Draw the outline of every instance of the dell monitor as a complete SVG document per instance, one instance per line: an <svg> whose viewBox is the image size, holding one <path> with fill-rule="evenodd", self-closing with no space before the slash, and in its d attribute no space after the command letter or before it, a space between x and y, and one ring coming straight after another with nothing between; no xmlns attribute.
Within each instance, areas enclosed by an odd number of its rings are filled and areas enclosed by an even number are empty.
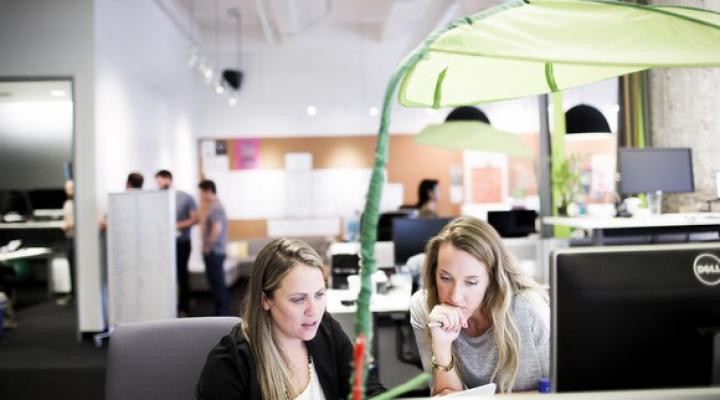
<svg viewBox="0 0 720 400"><path fill-rule="evenodd" d="M662 388L701 387L720 384L720 366L718 361L720 350L720 243L708 244L660 245L574 248L555 251L551 257L551 383L557 392Z"/></svg>
<svg viewBox="0 0 720 400"><path fill-rule="evenodd" d="M694 185L691 150L687 148L646 148L642 149L630 148L620 148L618 152L618 167L620 175L620 192L624 194L632 194L661 191L665 193L686 192L694 192Z"/></svg>
<svg viewBox="0 0 720 400"><path fill-rule="evenodd" d="M424 252L427 242L441 231L444 226L452 219L448 218L395 218L393 221L393 233L394 255L396 265L405 265L408 259L413 256Z"/></svg>

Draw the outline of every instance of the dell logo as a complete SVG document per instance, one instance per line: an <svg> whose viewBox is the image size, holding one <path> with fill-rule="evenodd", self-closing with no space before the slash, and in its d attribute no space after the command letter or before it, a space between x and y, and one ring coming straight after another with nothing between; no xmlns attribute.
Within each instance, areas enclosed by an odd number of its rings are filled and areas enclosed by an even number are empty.
<svg viewBox="0 0 720 400"><path fill-rule="evenodd" d="M696 277L702 284L709 286L715 286L720 284L720 259L714 255L707 253L703 253L696 257L693 264L693 270Z"/></svg>

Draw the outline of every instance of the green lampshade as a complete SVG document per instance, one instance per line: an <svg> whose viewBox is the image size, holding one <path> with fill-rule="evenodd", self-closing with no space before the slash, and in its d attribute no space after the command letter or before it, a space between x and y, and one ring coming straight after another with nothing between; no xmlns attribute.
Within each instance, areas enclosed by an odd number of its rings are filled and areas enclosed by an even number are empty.
<svg viewBox="0 0 720 400"><path fill-rule="evenodd" d="M446 28L432 34L417 49L424 54L404 73L398 95L401 105L413 107L453 107L523 97L556 91L655 67L682 67L720 65L720 13L684 7L642 6L625 2L590 0L510 0L493 8L456 20Z"/></svg>
<svg viewBox="0 0 720 400"><path fill-rule="evenodd" d="M458 120L429 125L414 137L416 143L424 145L435 146L458 150L476 150L480 151L502 153L510 155L529 158L533 157L532 149L520 140L517 135L496 129L488 124L478 121L465 121Z"/></svg>

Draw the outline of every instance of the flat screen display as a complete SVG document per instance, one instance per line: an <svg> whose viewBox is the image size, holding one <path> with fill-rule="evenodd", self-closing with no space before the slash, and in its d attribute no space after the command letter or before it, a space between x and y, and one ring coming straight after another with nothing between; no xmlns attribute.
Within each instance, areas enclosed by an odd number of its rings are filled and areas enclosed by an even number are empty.
<svg viewBox="0 0 720 400"><path fill-rule="evenodd" d="M631 194L660 191L667 193L680 192L694 192L694 185L691 150L687 148L654 148L640 149L620 148L618 155L618 166L620 174L620 191L624 194Z"/></svg>

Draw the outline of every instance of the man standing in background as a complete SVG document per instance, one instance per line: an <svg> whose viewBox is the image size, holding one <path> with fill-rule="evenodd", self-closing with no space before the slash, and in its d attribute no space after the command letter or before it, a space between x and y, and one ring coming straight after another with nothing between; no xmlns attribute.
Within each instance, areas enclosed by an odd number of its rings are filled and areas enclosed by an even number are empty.
<svg viewBox="0 0 720 400"><path fill-rule="evenodd" d="M216 315L229 315L229 295L226 285L223 265L226 255L226 247L228 222L224 208L217 197L215 182L209 180L202 180L199 185L202 201L207 204L207 214L202 223L203 255L207 280L214 299Z"/></svg>
<svg viewBox="0 0 720 400"><path fill-rule="evenodd" d="M188 263L191 251L191 238L190 231L192 226L199 221L196 202L189 194L180 190L175 190L176 214L176 272L179 291L178 306L178 317L184 317L188 316L190 309L190 292ZM160 189L167 190L172 187L172 174L167 170L160 170L155 175L156 184Z"/></svg>

